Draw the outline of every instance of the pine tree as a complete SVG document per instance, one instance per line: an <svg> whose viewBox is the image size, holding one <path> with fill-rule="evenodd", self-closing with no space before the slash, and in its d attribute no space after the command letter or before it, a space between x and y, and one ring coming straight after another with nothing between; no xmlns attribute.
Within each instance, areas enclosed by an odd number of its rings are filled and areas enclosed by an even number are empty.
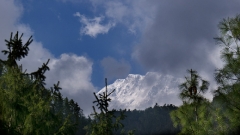
<svg viewBox="0 0 240 135"><path fill-rule="evenodd" d="M183 83L179 85L179 87L181 91L180 95L179 95L183 102L183 105L181 106L176 110L170 113L175 127L180 126L181 128L181 133L184 134L203 134L207 132L206 125L207 127L210 123L206 119L208 116L209 101L205 98L203 97L203 93L205 93L208 89L209 83L205 80L204 80L198 75L196 71L191 70L193 69L187 71L190 73L190 77L185 77L186 81Z"/></svg>
<svg viewBox="0 0 240 135"><path fill-rule="evenodd" d="M228 127L229 131L233 134L239 132L240 132L240 77L240 49L239 45L240 37L240 15L237 15L236 17L224 19L218 24L221 34L221 35L215 39L222 47L221 57L224 61L224 65L222 69L217 69L215 75L216 80L219 86L217 90L215 92L216 96L219 100L221 104L226 104L224 111L223 117L227 117L227 121L226 119L224 123L217 125L220 127Z"/></svg>

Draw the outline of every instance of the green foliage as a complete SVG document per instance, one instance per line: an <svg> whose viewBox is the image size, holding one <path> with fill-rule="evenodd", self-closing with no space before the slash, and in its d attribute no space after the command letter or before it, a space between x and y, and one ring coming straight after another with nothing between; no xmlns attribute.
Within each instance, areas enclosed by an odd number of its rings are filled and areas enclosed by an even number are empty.
<svg viewBox="0 0 240 135"><path fill-rule="evenodd" d="M219 23L219 28L221 32L221 34L219 37L215 38L217 42L218 43L222 46L223 46L222 50L222 54L221 57L225 63L222 69L217 69L217 70L215 74L215 77L218 84L218 88L215 92L215 93L219 100L218 101L223 104L227 104L223 115L228 118L227 120L229 121L228 126L228 130L233 131L239 132L240 126L240 71L240 50L239 46L240 34L240 17L238 14L237 16L233 18L223 19L224 20ZM220 127L222 127L226 124L219 124Z"/></svg>
<svg viewBox="0 0 240 135"><path fill-rule="evenodd" d="M179 134L198 134L202 135L207 134L209 129L212 125L211 121L209 121L210 115L210 103L207 101L203 102L198 106L197 114L198 112L198 119L196 122L196 116L195 107L197 107L193 104L191 104L185 103L176 110L171 112L171 117L175 127L180 126L181 128L181 133Z"/></svg>
<svg viewBox="0 0 240 135"><path fill-rule="evenodd" d="M223 134L229 134L228 132L229 128L230 130L229 121L226 115L225 115L227 104L226 104L219 102L223 99L219 99L219 97L214 97L214 98L211 104L211 108L210 117L208 119L211 123L211 125L208 131L208 134L216 135Z"/></svg>
<svg viewBox="0 0 240 135"><path fill-rule="evenodd" d="M45 72L50 69L47 65L49 60L45 63L35 72L29 73L22 72L22 67L18 65L16 61L27 56L29 49L28 47L32 41L31 36L29 39L23 46L21 38L23 35L19 37L17 32L13 39L12 37L12 33L9 41L6 40L8 50L1 51L6 55L8 55L8 60L1 60L0 67L0 123L1 125L0 132L6 134L40 135L45 134L74 134L76 133L80 118L83 117L82 111L78 105L78 104L71 100L69 102L67 98L63 98L60 92L59 82L49 89L45 88Z"/></svg>

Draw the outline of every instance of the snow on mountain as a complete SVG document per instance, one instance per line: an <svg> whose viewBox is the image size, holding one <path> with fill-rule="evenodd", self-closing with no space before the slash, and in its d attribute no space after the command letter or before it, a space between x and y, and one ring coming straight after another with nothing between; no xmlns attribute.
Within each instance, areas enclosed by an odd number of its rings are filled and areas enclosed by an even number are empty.
<svg viewBox="0 0 240 135"><path fill-rule="evenodd" d="M119 109L138 109L142 110L148 107L153 106L157 103L160 105L166 104L170 104L179 105L182 103L178 97L179 92L178 86L182 81L182 79L173 77L168 75L164 76L160 74L153 72L149 72L144 75L134 74L130 74L124 79L117 79L114 83L107 86L108 88L108 92L113 91L111 90L115 89L115 92L110 95L111 100L110 104L110 108ZM105 91L105 87L98 92L98 94L103 92Z"/></svg>

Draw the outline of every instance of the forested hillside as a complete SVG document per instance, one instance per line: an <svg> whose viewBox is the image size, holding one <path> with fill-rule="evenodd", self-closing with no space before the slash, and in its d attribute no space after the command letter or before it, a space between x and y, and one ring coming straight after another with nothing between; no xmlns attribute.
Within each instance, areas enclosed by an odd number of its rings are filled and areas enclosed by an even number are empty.
<svg viewBox="0 0 240 135"><path fill-rule="evenodd" d="M158 135L162 134L167 135L174 135L180 132L180 128L176 128L174 127L170 117L170 112L177 109L177 107L171 104L169 105L159 106L157 103L154 107L150 107L145 109L146 110L128 110L124 113L127 117L123 120L124 130L134 130L134 133L137 135Z"/></svg>

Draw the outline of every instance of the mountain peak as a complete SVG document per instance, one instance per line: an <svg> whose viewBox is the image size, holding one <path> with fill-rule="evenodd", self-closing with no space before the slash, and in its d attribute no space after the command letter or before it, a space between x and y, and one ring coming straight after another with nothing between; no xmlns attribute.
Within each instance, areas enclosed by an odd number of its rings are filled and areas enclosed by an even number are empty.
<svg viewBox="0 0 240 135"><path fill-rule="evenodd" d="M146 75L133 74L129 74L125 79L118 79L112 84L108 85L108 90L112 90L115 89L115 92L110 95L111 100L110 104L110 108L119 109L144 109L151 106L155 105L155 103L158 103L159 105L168 104L180 105L181 103L178 97L179 89L178 91L178 86L181 82L181 79L168 75L164 75L164 76L155 72L147 72ZM105 91L105 88L103 88L97 93L101 93Z"/></svg>

